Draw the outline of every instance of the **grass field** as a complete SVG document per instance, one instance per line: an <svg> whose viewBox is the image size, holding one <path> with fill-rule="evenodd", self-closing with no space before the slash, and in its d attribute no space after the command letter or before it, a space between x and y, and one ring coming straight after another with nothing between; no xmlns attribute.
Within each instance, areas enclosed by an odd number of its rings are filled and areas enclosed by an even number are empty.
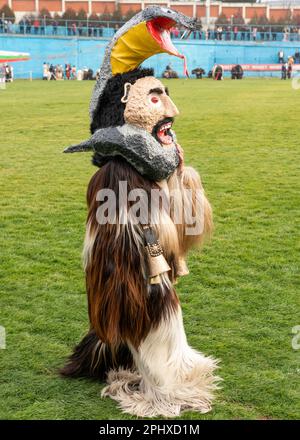
<svg viewBox="0 0 300 440"><path fill-rule="evenodd" d="M299 268L300 150L300 91L293 90L290 83L277 80L248 79L243 81L175 80L168 82L171 95L181 111L175 126L179 141L185 150L186 163L193 165L200 172L209 198L214 208L215 230L212 242L205 247L202 253L194 252L189 257L190 276L182 278L178 286L189 343L196 348L221 360L219 375L224 379L212 412L203 416L189 412L182 418L191 419L294 419L300 417L300 350L292 350L292 327L300 324ZM32 82L18 81L0 91L1 219L0 325L6 328L6 350L0 350L0 419L107 419L130 418L121 413L113 401L99 398L102 384L85 380L63 380L56 373L73 346L88 329L84 277L80 262L86 212L85 193L88 182L95 169L90 163L90 154L62 155L63 148L88 137L88 105L93 82Z"/></svg>

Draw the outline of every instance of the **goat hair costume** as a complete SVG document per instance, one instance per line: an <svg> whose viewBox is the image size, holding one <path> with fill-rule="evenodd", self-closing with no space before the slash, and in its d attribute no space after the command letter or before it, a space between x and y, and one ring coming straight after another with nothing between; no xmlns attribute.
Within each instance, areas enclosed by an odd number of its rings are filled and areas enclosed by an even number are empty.
<svg viewBox="0 0 300 440"><path fill-rule="evenodd" d="M116 400L124 412L143 417L163 416L168 417L179 416L183 410L209 411L218 379L213 373L217 363L212 357L206 357L188 345L184 329L180 304L174 286L177 278L188 273L184 257L191 246L200 244L212 228L212 213L198 174L193 168L183 166L182 152L172 129L173 118L178 114L177 108L170 98L166 87L154 77L153 70L138 67L144 60L157 53L166 53L184 58L173 45L170 38L170 29L176 24L192 31L196 21L179 13L166 8L151 6L138 13L117 32L107 47L101 71L92 96L90 110L92 136L89 140L68 148L64 152L93 151L93 164L99 167L89 183L87 193L88 214L83 255L86 280L90 331L75 348L66 365L61 371L64 376L96 378L108 382L101 394ZM175 221L176 216L187 210L191 211L191 217L181 216L182 221ZM153 202L153 193L161 195L157 204ZM107 203L111 195L115 205ZM193 229L197 223L201 224L200 228ZM138 194L136 205L134 194ZM189 228L196 232L189 234Z"/></svg>

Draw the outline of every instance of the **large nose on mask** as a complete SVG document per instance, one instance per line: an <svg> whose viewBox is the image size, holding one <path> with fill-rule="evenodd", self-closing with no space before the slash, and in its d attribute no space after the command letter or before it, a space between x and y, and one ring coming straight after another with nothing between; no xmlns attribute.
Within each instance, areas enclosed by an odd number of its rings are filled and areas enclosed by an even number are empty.
<svg viewBox="0 0 300 440"><path fill-rule="evenodd" d="M164 95L163 94L162 99L165 109L165 117L174 117L178 115L179 113L179 112L176 106L173 102L168 95Z"/></svg>

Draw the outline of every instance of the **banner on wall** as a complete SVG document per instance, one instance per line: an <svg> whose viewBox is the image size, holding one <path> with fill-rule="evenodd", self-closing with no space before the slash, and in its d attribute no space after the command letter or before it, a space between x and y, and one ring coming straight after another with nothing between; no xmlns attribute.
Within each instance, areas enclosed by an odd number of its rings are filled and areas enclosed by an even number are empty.
<svg viewBox="0 0 300 440"><path fill-rule="evenodd" d="M281 71L282 65L283 64L240 64L240 65L244 71ZM238 63L234 64L217 64L221 66L222 66L224 71L231 71L232 67L236 66ZM293 71L300 71L300 64L293 64Z"/></svg>

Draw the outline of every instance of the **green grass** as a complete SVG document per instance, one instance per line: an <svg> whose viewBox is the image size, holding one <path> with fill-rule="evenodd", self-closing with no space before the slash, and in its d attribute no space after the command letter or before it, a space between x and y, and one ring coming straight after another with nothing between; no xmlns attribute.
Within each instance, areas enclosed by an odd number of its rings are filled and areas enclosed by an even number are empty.
<svg viewBox="0 0 300 440"><path fill-rule="evenodd" d="M196 348L221 360L219 373L224 380L212 412L203 416L191 412L184 415L185 419L292 419L300 417L300 352L291 348L292 327L300 324L299 267L300 148L299 144L300 92L293 90L289 81L248 79L243 81L177 80L168 82L171 95L181 111L175 126L179 141L185 150L186 163L193 165L200 172L209 198L214 208L215 230L212 242L205 247L202 253L194 252L189 257L190 276L182 278L178 286L189 343ZM81 253L86 212L85 193L88 182L95 170L90 163L90 154L62 155L63 148L88 137L88 104L93 84L89 82L33 82L17 81L0 93L1 221L0 324L7 329L7 349L0 352L0 419L114 419L130 417L121 413L113 400L100 398L101 384L84 380L62 380L55 372L88 328L83 271L81 267Z"/></svg>

